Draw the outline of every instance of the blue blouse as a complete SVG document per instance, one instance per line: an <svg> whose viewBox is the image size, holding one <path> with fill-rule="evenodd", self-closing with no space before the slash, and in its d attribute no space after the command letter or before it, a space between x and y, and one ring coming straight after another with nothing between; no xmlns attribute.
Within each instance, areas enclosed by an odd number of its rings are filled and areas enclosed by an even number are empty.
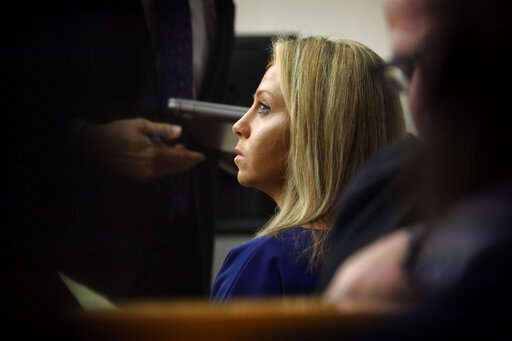
<svg viewBox="0 0 512 341"><path fill-rule="evenodd" d="M252 297L298 295L313 293L319 268L309 269L309 257L302 252L312 244L311 229L297 227L285 231L276 236L269 237L265 236L257 238L231 250L227 256L213 284L210 299L216 301L220 301L237 297Z"/></svg>

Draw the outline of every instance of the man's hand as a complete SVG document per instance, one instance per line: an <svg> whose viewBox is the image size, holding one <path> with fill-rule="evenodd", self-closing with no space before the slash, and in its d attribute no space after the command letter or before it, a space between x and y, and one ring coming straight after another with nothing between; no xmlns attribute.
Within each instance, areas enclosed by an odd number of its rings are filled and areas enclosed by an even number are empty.
<svg viewBox="0 0 512 341"><path fill-rule="evenodd" d="M146 182L168 175L187 171L205 159L202 153L189 150L181 144L171 145L169 144L180 137L182 130L180 126L163 123L155 123L145 119L139 118L135 119L118 120L104 125L87 124L83 129L82 142L83 150L93 158L100 161L111 171L137 181Z"/></svg>
<svg viewBox="0 0 512 341"><path fill-rule="evenodd" d="M342 263L333 277L324 294L324 298L329 302L334 303L344 300L390 302L399 302L412 296L412 289L403 267L403 262L409 239L409 233L407 229L401 229L386 236L361 249Z"/></svg>

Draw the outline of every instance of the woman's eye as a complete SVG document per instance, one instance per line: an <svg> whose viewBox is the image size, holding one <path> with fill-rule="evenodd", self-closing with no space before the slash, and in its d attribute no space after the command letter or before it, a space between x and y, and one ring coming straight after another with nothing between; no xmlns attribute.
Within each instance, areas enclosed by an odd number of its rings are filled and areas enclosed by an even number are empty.
<svg viewBox="0 0 512 341"><path fill-rule="evenodd" d="M261 114L266 114L270 112L270 108L269 106L265 104L260 102L259 105L258 113Z"/></svg>

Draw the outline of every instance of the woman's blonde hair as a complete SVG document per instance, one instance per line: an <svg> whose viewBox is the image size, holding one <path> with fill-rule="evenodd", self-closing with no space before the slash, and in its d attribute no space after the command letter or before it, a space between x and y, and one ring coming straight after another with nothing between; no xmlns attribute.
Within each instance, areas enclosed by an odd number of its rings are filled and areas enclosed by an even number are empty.
<svg viewBox="0 0 512 341"><path fill-rule="evenodd" d="M271 63L279 64L281 89L290 117L290 146L287 163L282 207L259 232L258 236L275 235L289 228L319 222L331 228L333 221L333 208L345 186L365 160L379 148L405 133L402 108L398 93L387 85L371 70L383 62L377 54L367 47L357 42L345 39L333 41L320 37L299 38L295 37L277 37L273 42L273 57ZM324 244L327 234L325 230L313 229L313 246L308 254L312 267L322 260L325 252Z"/></svg>

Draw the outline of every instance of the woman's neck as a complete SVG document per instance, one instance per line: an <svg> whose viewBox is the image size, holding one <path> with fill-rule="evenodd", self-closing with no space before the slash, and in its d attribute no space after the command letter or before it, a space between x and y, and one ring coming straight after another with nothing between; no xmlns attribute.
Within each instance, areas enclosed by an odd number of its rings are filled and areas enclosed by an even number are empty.
<svg viewBox="0 0 512 341"><path fill-rule="evenodd" d="M272 191L265 191L266 194L269 195L279 208L281 210L283 206L284 202L284 195L282 187L278 187L280 188L275 189Z"/></svg>
<svg viewBox="0 0 512 341"><path fill-rule="evenodd" d="M310 229L328 230L331 226L330 222L329 224L329 219L324 218L313 222L309 222L301 224L302 227ZM284 194L283 192L282 187L272 192L267 192L268 195L272 198L279 208L281 210L283 206L284 202Z"/></svg>

